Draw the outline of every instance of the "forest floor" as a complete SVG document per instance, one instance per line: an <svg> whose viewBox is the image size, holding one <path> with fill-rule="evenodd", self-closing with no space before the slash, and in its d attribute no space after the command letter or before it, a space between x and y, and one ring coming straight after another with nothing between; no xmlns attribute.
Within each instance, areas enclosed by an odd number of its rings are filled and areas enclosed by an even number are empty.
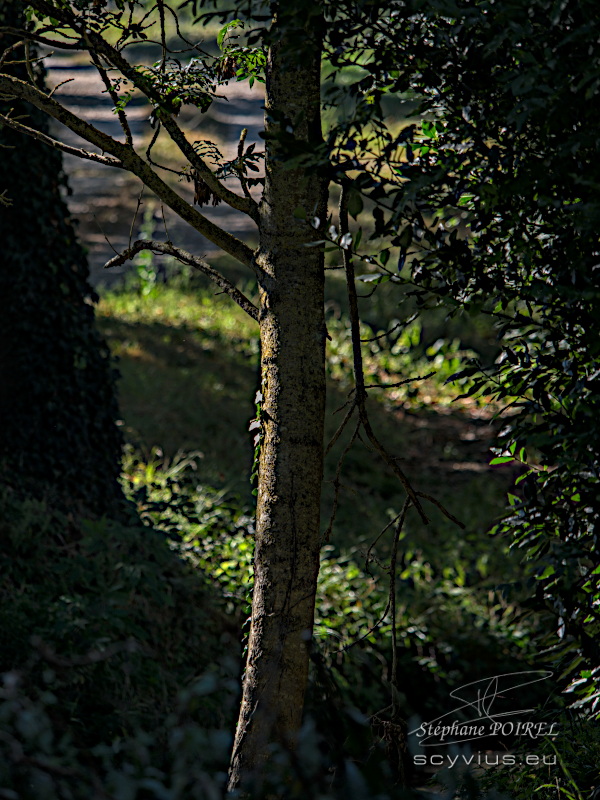
<svg viewBox="0 0 600 800"><path fill-rule="evenodd" d="M157 284L146 297L136 289L103 295L98 311L100 326L119 362L121 406L126 437L149 457L156 448L169 459L179 452L197 452L199 479L238 496L246 503L252 503L250 479L253 451L248 425L255 413L253 399L258 387L258 337L254 322L228 300L205 289L181 289ZM370 402L376 430L418 489L434 497L466 525L465 540L478 539L481 549L490 546L485 533L504 506L505 493L516 474L510 466L491 467L492 447L501 422L493 418L496 408L483 400L453 399L460 390L443 382L450 372L459 369L462 351L439 352L423 351L417 330L411 332L414 346L406 344L406 352L392 357L385 349L367 354L366 365L371 374L390 380L435 372L427 381L416 381L400 393ZM332 538L334 543L365 543L399 511L403 501L403 491L378 458L360 441L348 453L343 469L339 511ZM332 437L344 414L335 410L344 405L352 386L348 332L342 321L331 320L328 359L329 380L327 438ZM429 541L432 548L455 526L431 505L432 524L425 530L414 519L421 545ZM328 520L333 500L332 482L339 457L351 432L347 430L326 461L323 519ZM394 369L407 370L401 376Z"/></svg>

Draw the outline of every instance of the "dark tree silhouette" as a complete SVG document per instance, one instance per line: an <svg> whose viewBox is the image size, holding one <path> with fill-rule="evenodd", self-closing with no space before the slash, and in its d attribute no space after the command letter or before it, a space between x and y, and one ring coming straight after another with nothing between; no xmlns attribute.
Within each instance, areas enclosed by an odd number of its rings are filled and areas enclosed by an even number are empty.
<svg viewBox="0 0 600 800"><path fill-rule="evenodd" d="M62 170L62 154L38 141L21 135L7 127L0 127L0 240L3 246L0 267L0 415L3 424L0 439L0 482L76 513L103 514L115 505L120 494L117 480L120 468L121 437L115 422L118 410L115 398L115 374L107 347L95 328L93 302L97 299L88 282L88 264L75 233L64 198L67 187ZM1 105L38 130L47 131L47 116L22 101ZM0 2L0 24L22 28L24 22L21 2ZM6 69L19 78L27 78L23 45L11 51ZM11 43L8 34L0 35L2 51ZM43 85L43 70L36 65L36 83Z"/></svg>

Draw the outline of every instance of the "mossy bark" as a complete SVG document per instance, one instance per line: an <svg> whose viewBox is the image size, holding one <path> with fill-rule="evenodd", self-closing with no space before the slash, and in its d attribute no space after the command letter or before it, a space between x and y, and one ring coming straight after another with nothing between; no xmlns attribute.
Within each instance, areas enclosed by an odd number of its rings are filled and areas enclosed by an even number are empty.
<svg viewBox="0 0 600 800"><path fill-rule="evenodd" d="M229 788L246 790L260 782L273 743L291 749L300 726L307 680L320 547L320 501L323 466L323 434L325 399L324 353L326 334L324 319L324 264L322 248L308 245L318 237L316 230L293 213L301 207L309 218L325 216L326 184L321 177L302 166L290 167L290 152L317 145L321 139L320 116L320 49L318 18L304 19L301 25L292 12L277 21L267 69L266 135L267 145L265 194L260 208L260 244L256 261L260 274L260 314L263 436L260 456L252 614L242 702L233 753Z"/></svg>

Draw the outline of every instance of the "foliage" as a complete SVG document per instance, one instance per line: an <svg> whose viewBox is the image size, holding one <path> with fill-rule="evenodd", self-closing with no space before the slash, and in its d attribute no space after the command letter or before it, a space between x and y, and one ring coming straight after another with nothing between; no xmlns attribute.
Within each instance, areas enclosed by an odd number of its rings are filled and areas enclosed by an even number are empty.
<svg viewBox="0 0 600 800"><path fill-rule="evenodd" d="M406 714L434 712L446 701L448 687L476 674L483 676L501 668L506 671L533 657L529 629L518 622L518 609L490 590L485 556L474 564L467 553L454 556L454 563L443 568L431 562L417 545L407 540L397 578L397 606L396 627L400 644L403 681L416 688L402 702ZM388 703L389 676L380 679L381 662L389 660L392 621L387 606L389 590L385 547L371 551L367 565L359 549L348 547L341 553L327 545L322 552L315 616L315 681L319 682L319 669L326 668L329 677L326 687L314 685L314 706L309 704L309 712L318 717L320 704L330 702L329 693L335 685L334 698L344 706L355 706L369 716ZM142 519L164 533L181 548L186 558L206 575L227 603L228 611L245 619L250 609L254 526L252 513L240 509L238 502L197 483L193 454L168 460L157 454L147 462L131 454L124 467L130 494ZM401 685L394 690L403 694Z"/></svg>
<svg viewBox="0 0 600 800"><path fill-rule="evenodd" d="M223 651L230 653L242 619L247 614L253 551L253 521L235 500L198 483L193 454L168 460L157 453L148 461L128 449L124 465L125 489L146 527L94 522L86 524L77 544L60 545L67 520L34 501L24 503L7 494L4 499L4 554L1 606L5 611L2 670L6 670L0 713L0 747L6 748L0 787L24 798L82 798L95 784L109 797L127 797L143 790L149 797L177 799L197 790L206 797L221 796L236 692L231 678L239 665L220 661ZM328 547L323 552L316 617L316 640L306 722L297 756L277 750L263 790L290 784L287 796L333 798L349 793L387 798L391 777L378 736L366 719L389 703L389 615L375 628L386 607L388 588L383 551L364 570L358 550L341 556ZM416 690L403 701L406 711L435 714L447 699L448 687L472 677L475 662L483 676L500 669L513 669L529 651L529 634L498 595L490 606L483 562L474 569L465 558L439 575L423 554L409 545L398 578L397 628L401 647L401 670ZM226 677L216 678L215 664Z"/></svg>
<svg viewBox="0 0 600 800"><path fill-rule="evenodd" d="M480 788L495 787L515 800L528 800L534 795L542 800L553 800L560 797L569 800L581 800L588 797L594 798L597 794L598 785L598 772L597 765L600 754L600 742L598 726L585 716L575 712L554 713L551 718L557 723L558 735L542 742L537 755L547 766L544 770L524 768L522 760L517 768L490 769L480 782ZM515 750L516 760L526 756L528 751L527 745L521 745Z"/></svg>
<svg viewBox="0 0 600 800"><path fill-rule="evenodd" d="M385 390L382 400L390 404L397 404L416 409L434 404L441 407L454 403L453 410L457 410L460 404L456 402L456 386L449 386L449 380L476 354L471 350L464 349L459 339L438 339L427 347L423 347L422 322L417 320L404 324L392 317L389 330L371 330L365 325L361 325L361 339L364 344L363 353L365 372L370 382ZM350 386L352 381L352 344L350 326L348 319L332 320L327 324L331 340L327 355L328 374L340 383L341 387ZM462 383L462 388L468 392L474 381L467 377ZM477 399L470 402L472 407L490 402L487 396L479 403Z"/></svg>
<svg viewBox="0 0 600 800"><path fill-rule="evenodd" d="M73 514L83 510L101 515L119 499L118 483L121 437L115 423L118 413L115 397L115 374L106 345L95 328L93 306L97 298L88 283L88 268L82 248L77 241L64 198L68 188L62 170L60 154L40 142L23 137L4 125L0 130L0 149L2 156L0 190L12 203L0 209L0 236L5 251L0 276L0 361L3 378L0 384L0 410L4 422L0 453L0 483L68 507ZM3 114L10 108L25 122L42 131L48 131L46 116L24 104L2 102ZM0 13L1 22L17 26L22 19L22 4L6 2ZM23 62L10 68L16 75L27 76ZM43 69L36 64L36 80L43 86ZM22 60L23 47L14 52ZM3 49L9 37L2 35Z"/></svg>
<svg viewBox="0 0 600 800"><path fill-rule="evenodd" d="M376 287L409 285L422 309L440 298L451 314L466 306L497 318L503 353L499 361L484 370L479 362L446 376L464 380L467 399L484 389L512 408L495 463L506 463L516 455L531 467L500 530L514 537L534 563L533 593L559 616L559 653L580 694L597 710L598 630L597 485L597 278L597 102L597 12L592 3L528 4L511 0L458 3L449 0L376 3L302 3L289 16L294 22L314 11L331 69L324 101L346 109L317 147L295 137L293 125L275 108L268 117L278 130L267 135L288 168L316 172L343 189L338 231L332 214L320 219L312 208L297 208L290 222L322 237L307 244L340 256L349 280L355 390L350 411L380 454L384 449L370 433L365 408L367 390L382 387L363 384L363 366L377 363L362 356L353 261L361 258L371 271L361 281ZM495 638L506 633L502 613L495 616L472 599L465 567L457 561L454 574L437 576L439 592L431 602L433 575L427 560L411 553L409 602L419 607L419 591L444 619L451 590L476 627L482 617ZM155 123L167 126L175 141L179 135L174 119L184 102L192 102L182 64L166 60L163 23L163 58L151 69L123 67L156 106ZM180 137L179 146L195 169L199 203L222 198L255 219L259 215L241 169L252 154L240 147L240 167L216 176ZM195 64L209 76L200 93L228 77L260 76L269 35L259 24L248 50L234 51L227 42L237 19L220 31L224 55ZM192 538L188 544L200 563L209 563L234 600L239 565L246 579L252 550L244 540L220 532L216 539ZM122 47L145 33L121 22L123 15L83 1L75 4L91 37L115 25L123 25ZM186 489L183 514L162 509L166 524L180 530L188 513L205 534L204 512ZM416 620L410 615L409 642L446 642L424 613ZM412 124L402 125L388 116L386 102L393 96L419 103ZM211 238L245 263L253 263L250 249L220 230ZM448 680L453 665L451 644L448 658L422 656L420 666ZM338 581L366 583L353 563L347 571L323 570L333 592ZM177 209L183 206L128 153L124 154ZM231 195L218 180L238 174L245 196ZM369 230L349 231L348 215L356 220L367 212ZM360 607L356 593L345 607L350 627ZM381 376L406 366L405 360L388 358ZM264 22L263 7L248 7L247 21ZM103 55L121 69L121 53L104 48ZM205 218L183 209L201 231L208 228ZM214 543L225 545L217 567L211 560ZM300 24L286 43L292 58ZM108 152L117 159L125 151L110 141ZM454 360L461 346L456 344L440 366ZM415 507L420 508L416 493L402 481ZM227 22L228 11L203 13ZM399 473L398 460L388 455L388 464ZM58 15L69 4L49 4ZM211 4L190 1L194 12ZM43 21L49 5L37 1ZM341 346L339 364L351 355ZM346 688L353 689L356 673L352 672Z"/></svg>
<svg viewBox="0 0 600 800"><path fill-rule="evenodd" d="M222 796L231 736L206 709L218 707L229 709L235 696L232 680L211 669L180 692L176 702L159 729L138 726L121 737L103 739L88 748L70 732L66 732L57 725L56 712L61 697L50 677L44 689L36 691L24 686L22 675L15 672L5 673L0 691L0 752L0 788L6 800L83 800L93 795L120 799L142 797L163 800L182 800L193 795L213 800ZM220 664L222 673L227 673L227 665Z"/></svg>
<svg viewBox="0 0 600 800"><path fill-rule="evenodd" d="M415 157L415 169L433 181L422 194L429 208L443 224L457 215L457 205L470 234L468 239L447 231L431 231L425 252L413 262L413 279L460 305L481 306L497 317L503 352L487 373L497 401L510 403L517 413L509 419L497 451L513 457L518 451L530 467L502 527L536 565L535 595L557 615L558 655L577 692L597 712L600 700L597 681L600 653L595 643L599 632L598 465L600 454L596 380L598 376L598 221L600 214L596 185L598 181L597 98L600 81L597 50L600 19L593 3L527 4L508 2L493 6L484 3L434 19L433 45L427 51L427 70L422 81L436 96L421 107L436 118L423 132L433 138L435 156ZM422 164L429 158L441 173L441 178ZM402 171L408 178L413 165Z"/></svg>
<svg viewBox="0 0 600 800"><path fill-rule="evenodd" d="M221 646L220 637L230 637L236 626L224 615L201 574L192 570L175 548L170 548L164 536L131 520L128 525L107 521L88 521L74 534L72 521L35 500L21 501L5 490L2 496L2 580L0 586L2 622L1 671L25 669L27 686L53 685L48 689L58 696L55 724L88 744L122 735L140 724L159 726L177 690L209 665Z"/></svg>
<svg viewBox="0 0 600 800"><path fill-rule="evenodd" d="M507 461L520 452L531 470L522 482L501 528L536 566L537 579L531 581L531 593L557 616L558 655L579 696L586 698L592 711L598 711L599 560L598 555L598 344L598 137L598 11L596 3L450 2L389 2L383 15L375 16L375 4L365 3L357 15L351 4L338 3L327 39L332 70L326 96L331 104L349 96L345 117L328 132L327 158L336 164L335 181L343 184L349 171L352 176L351 212L358 214L369 202L371 240L383 242L377 256L360 249L361 232L352 237L351 247L372 269L366 280L410 285L422 309L440 300L451 314L464 307L496 318L502 353L493 365L474 363L454 376L471 380L468 395L483 391L512 410L498 445L498 456ZM386 99L394 95L414 101L411 123L398 127L386 114ZM316 167L320 153L306 158Z"/></svg>

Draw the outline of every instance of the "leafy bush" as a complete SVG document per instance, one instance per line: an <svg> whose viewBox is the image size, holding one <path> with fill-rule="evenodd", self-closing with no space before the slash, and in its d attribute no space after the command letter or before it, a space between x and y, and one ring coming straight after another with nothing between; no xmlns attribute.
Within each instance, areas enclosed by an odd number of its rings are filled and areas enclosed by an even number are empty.
<svg viewBox="0 0 600 800"><path fill-rule="evenodd" d="M401 697L404 713L424 715L447 701L448 687L498 671L514 669L534 658L530 629L518 621L518 608L493 587L506 578L503 574L488 575L489 568L500 571L506 566L469 554L470 540L464 539L464 552L452 551L452 559L444 552L442 568L407 538L396 581L396 631L402 684L392 690ZM365 556L355 547L340 553L331 546L323 547L315 616L314 679L308 709L319 723L322 706L334 700L326 694L332 691L342 707L354 706L369 715L389 704L392 649L392 624L387 602L390 593L386 546L374 550L365 570ZM193 456L180 455L171 461L156 454L147 462L131 453L125 467L131 497L135 500L140 517L166 534L190 562L201 570L240 621L248 617L252 585L253 517L250 509L241 509L236 501L197 483Z"/></svg>
<svg viewBox="0 0 600 800"><path fill-rule="evenodd" d="M36 501L23 502L6 490L2 497L3 514L0 594L4 637L0 669L5 672L0 708L0 785L6 798L84 798L95 792L107 798L219 798L223 790L237 700L239 660L223 661L223 653L233 651L248 610L253 550L253 516L233 499L197 482L193 454L166 461L157 450L149 461L128 450L124 466L124 487L144 525L96 521L65 532L73 522ZM483 676L512 667L530 657L530 631L517 622L514 610L484 584L486 564L459 559L441 572L420 550L406 543L396 582L396 625L399 684L391 687L392 626L387 606L389 589L385 549L364 569L357 549L341 554L324 547L317 608L307 720L297 755L275 750L256 798L285 787L286 798L388 797L402 767L386 747L385 726L393 724L383 712L394 696L405 714L437 712L447 700L448 688L472 676L475 663Z"/></svg>
<svg viewBox="0 0 600 800"><path fill-rule="evenodd" d="M215 659L226 641L235 654L236 625L225 613L205 579L161 533L131 521L130 526L108 520L86 522L75 528L72 521L37 501L18 501L6 490L0 499L3 512L0 530L4 546L0 555L0 596L2 644L0 651L0 670L23 670L26 687L50 685L58 700L53 711L58 725L90 745L120 737L140 725L158 726L167 713L177 690L203 671Z"/></svg>

